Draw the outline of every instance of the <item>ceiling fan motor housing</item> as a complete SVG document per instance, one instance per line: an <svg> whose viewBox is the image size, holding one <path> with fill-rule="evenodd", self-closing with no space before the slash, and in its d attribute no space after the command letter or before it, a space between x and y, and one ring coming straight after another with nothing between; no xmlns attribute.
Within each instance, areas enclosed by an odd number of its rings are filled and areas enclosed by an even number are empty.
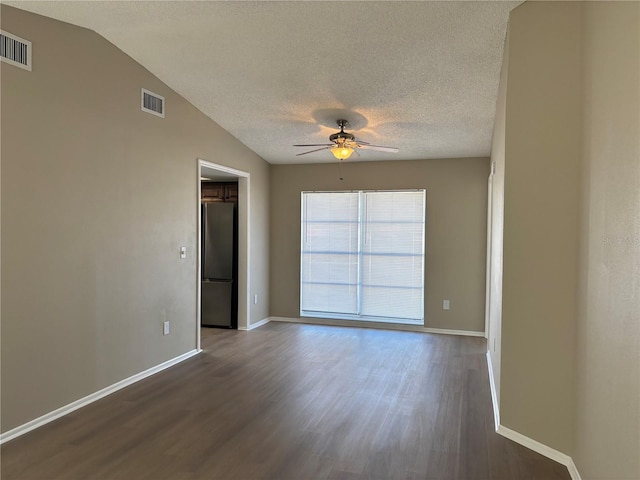
<svg viewBox="0 0 640 480"><path fill-rule="evenodd" d="M345 143L343 142L348 141L352 142L356 140L355 139L354 135L347 133L344 132L341 132L330 135L329 140L336 143Z"/></svg>
<svg viewBox="0 0 640 480"><path fill-rule="evenodd" d="M355 142L355 136L349 133L344 132L344 128L348 126L348 122L342 119L338 119L337 123L340 128L340 132L330 135L329 139L333 142L339 144L343 144L348 141L349 142Z"/></svg>

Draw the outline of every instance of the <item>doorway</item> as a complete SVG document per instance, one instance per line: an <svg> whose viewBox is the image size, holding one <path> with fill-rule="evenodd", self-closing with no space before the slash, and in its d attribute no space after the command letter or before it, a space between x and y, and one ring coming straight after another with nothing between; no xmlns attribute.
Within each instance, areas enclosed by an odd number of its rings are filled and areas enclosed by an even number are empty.
<svg viewBox="0 0 640 480"><path fill-rule="evenodd" d="M202 194L201 189L201 179L205 178L212 181L229 182L238 182L238 208L237 212L238 220L237 250L238 256L238 269L237 273L238 291L237 325L239 330L248 330L250 307L249 297L249 251L249 225L250 173L203 160L198 158L197 179L198 191L197 198L197 206L198 228L197 237L198 241L197 252L197 304L196 329L197 349L201 349L201 339L200 335L201 323L201 302L202 294L201 287L202 269L201 265L202 233L202 220L200 203Z"/></svg>

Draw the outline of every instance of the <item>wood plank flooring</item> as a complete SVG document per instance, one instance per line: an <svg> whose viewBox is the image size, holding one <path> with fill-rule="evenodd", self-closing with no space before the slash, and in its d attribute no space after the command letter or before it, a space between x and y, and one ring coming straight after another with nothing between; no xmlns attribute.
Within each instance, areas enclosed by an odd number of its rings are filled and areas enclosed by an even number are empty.
<svg viewBox="0 0 640 480"><path fill-rule="evenodd" d="M1 446L2 480L76 480L314 479L545 480L570 480L566 468L494 433L484 339L368 329L272 323L250 332L203 329L203 353Z"/></svg>

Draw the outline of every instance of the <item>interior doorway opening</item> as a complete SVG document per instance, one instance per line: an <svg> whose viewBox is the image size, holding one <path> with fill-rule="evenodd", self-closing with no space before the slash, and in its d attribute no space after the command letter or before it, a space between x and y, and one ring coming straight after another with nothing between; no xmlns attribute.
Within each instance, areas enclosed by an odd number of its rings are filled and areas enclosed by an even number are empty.
<svg viewBox="0 0 640 480"><path fill-rule="evenodd" d="M201 339L200 332L202 320L202 235L203 223L201 205L201 199L202 195L201 186L202 179L217 182L237 182L238 186L237 197L237 223L238 227L236 243L237 255L237 329L246 331L249 324L250 305L249 300L249 221L250 173L203 160L198 158L198 171L197 183L198 187L197 204L198 229L197 236L198 240L197 257L197 305L196 330L197 348L201 349Z"/></svg>

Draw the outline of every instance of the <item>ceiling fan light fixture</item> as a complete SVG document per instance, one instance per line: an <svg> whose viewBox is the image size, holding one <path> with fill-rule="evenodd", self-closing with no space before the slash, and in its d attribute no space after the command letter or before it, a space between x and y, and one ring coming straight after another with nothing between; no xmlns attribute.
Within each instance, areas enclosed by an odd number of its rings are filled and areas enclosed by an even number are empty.
<svg viewBox="0 0 640 480"><path fill-rule="evenodd" d="M343 160L347 159L351 156L354 151L354 149L350 147L342 146L336 146L330 149L330 150L334 157L339 160Z"/></svg>

